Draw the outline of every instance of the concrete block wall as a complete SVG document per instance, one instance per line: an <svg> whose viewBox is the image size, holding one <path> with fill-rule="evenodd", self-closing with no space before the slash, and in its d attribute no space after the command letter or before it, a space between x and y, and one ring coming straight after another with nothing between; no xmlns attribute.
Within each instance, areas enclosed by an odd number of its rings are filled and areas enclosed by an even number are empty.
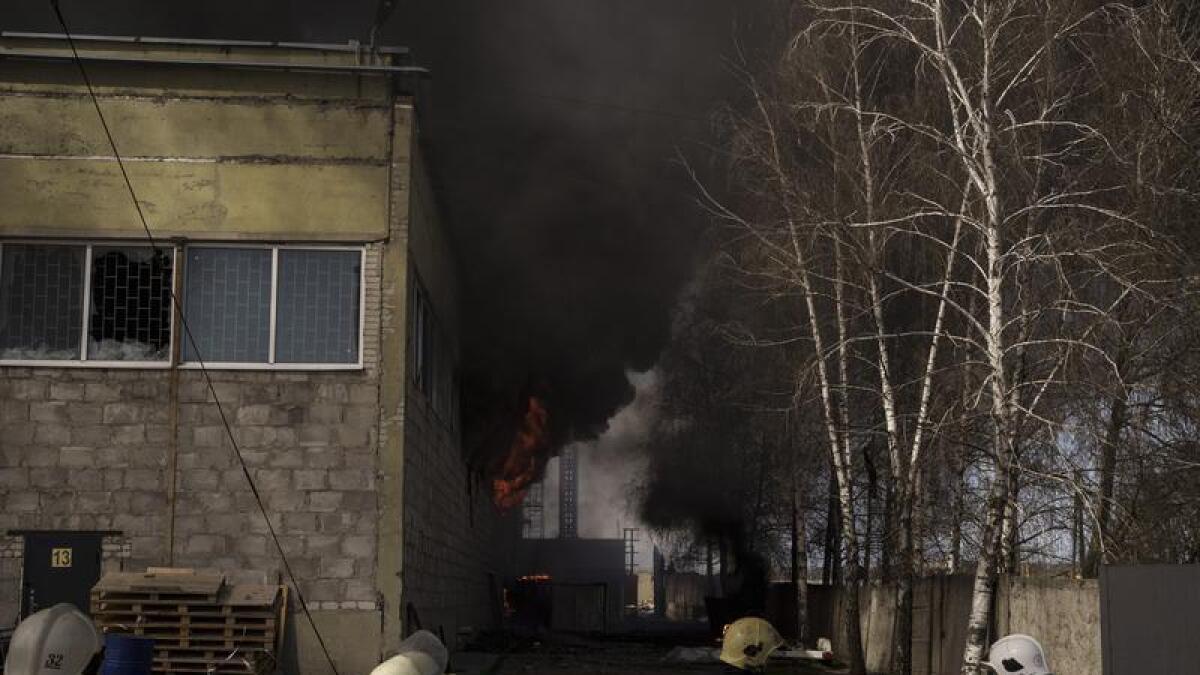
<svg viewBox="0 0 1200 675"><path fill-rule="evenodd" d="M0 535L12 529L119 530L124 538L109 543L128 570L166 564L220 569L245 580L277 579L281 565L201 371L196 370L0 367ZM211 371L214 388L311 608L378 612L375 585L377 509L376 485L379 402L380 247L369 246L365 278L364 369L346 371ZM21 575L19 550L10 542L0 549L0 624L16 614Z"/></svg>
<svg viewBox="0 0 1200 675"><path fill-rule="evenodd" d="M173 433L169 421L169 380L167 371L0 367L0 504L0 532L16 529L85 530L119 530L131 539L130 566L161 564L166 558L166 535L169 517L166 507L166 460ZM0 587L18 586L20 580L9 572L0 572Z"/></svg>
<svg viewBox="0 0 1200 675"><path fill-rule="evenodd" d="M376 509L375 487L377 386L368 372L242 373L213 373L215 387L244 458L308 604L315 609L376 609L374 580ZM189 372L179 391L181 422L174 541L176 565L247 571L247 582L264 573L274 580L282 570L275 545L226 434L202 378Z"/></svg>
<svg viewBox="0 0 1200 675"><path fill-rule="evenodd" d="M23 542L20 537L14 537L0 536L0 578L20 578L22 568ZM18 584L0 584L0 626L11 626L15 624L18 617L20 588Z"/></svg>
<svg viewBox="0 0 1200 675"><path fill-rule="evenodd" d="M515 518L498 514L485 481L470 475L456 434L435 416L426 395L410 387L405 415L404 496L404 604L413 603L424 629L442 628L451 643L461 628L489 628L494 623L513 539L506 539L505 532L513 531Z"/></svg>
<svg viewBox="0 0 1200 675"><path fill-rule="evenodd" d="M429 396L416 387L411 376L404 377L403 432L403 524L402 605L413 605L424 628L442 628L453 648L458 630L469 627L476 629L492 627L499 611L500 589L507 574L514 544L519 538L519 520L515 514L502 515L493 507L488 483L483 477L472 475L466 463L459 431L435 413ZM420 144L412 143L411 175L406 177L408 218L396 227L406 243L410 267L429 296L440 331L436 350L455 350L461 328L457 268L452 243L439 219L439 212ZM411 334L406 343L406 364L413 365Z"/></svg>

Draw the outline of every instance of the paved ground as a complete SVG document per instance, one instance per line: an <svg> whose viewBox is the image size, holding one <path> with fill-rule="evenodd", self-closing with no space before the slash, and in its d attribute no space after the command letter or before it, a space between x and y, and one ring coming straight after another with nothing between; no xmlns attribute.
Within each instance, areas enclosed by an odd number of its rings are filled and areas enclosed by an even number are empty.
<svg viewBox="0 0 1200 675"><path fill-rule="evenodd" d="M668 660L668 656L676 644L664 637L592 639L572 637L543 637L539 639L498 638L487 645L487 651L460 657L459 673L473 672L491 675L539 675L578 674L665 675L671 673L722 674L720 663L690 663ZM790 663L772 663L766 675L836 675L847 672L843 669ZM490 665L491 658L478 658L485 654L496 657Z"/></svg>

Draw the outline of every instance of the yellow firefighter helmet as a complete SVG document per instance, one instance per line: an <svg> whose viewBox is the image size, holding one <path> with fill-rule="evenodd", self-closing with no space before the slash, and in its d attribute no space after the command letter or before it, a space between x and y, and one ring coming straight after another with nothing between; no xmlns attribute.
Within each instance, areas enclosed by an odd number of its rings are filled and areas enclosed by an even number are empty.
<svg viewBox="0 0 1200 675"><path fill-rule="evenodd" d="M747 617L738 620L726 627L723 638L720 660L738 669L749 670L759 669L765 666L771 654L783 645L783 641L776 629L767 621L761 618Z"/></svg>

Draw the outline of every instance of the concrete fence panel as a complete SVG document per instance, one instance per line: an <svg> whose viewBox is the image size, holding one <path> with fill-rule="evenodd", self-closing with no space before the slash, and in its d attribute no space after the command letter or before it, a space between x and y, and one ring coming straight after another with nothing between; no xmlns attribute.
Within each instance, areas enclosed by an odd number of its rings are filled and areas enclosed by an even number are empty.
<svg viewBox="0 0 1200 675"><path fill-rule="evenodd" d="M1100 599L1098 581L1092 580L1013 578L1005 583L997 619L1001 634L1022 633L1034 636L1046 650L1051 668L1057 673L1068 675L1099 675L1101 671Z"/></svg>
<svg viewBox="0 0 1200 675"><path fill-rule="evenodd" d="M998 583L992 639L1014 632L1034 635L1046 649L1052 669L1062 675L1100 675L1101 661L1100 603L1098 582L1066 579L1015 578ZM914 675L959 675L973 588L973 576L966 574L919 579L914 585L912 650ZM872 584L859 589L860 615L865 660L869 673L889 672L893 656L892 641L896 613L894 585ZM848 659L847 637L841 617L845 603L845 589L810 586L810 636L832 636L836 656L842 660ZM791 616L772 617L773 621L794 621ZM777 607L795 607L783 601ZM790 585L779 590L790 594Z"/></svg>

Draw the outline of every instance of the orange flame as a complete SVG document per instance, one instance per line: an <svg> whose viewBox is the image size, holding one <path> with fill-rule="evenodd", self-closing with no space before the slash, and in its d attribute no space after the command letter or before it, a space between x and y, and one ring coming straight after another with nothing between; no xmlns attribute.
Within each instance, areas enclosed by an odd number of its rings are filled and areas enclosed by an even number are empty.
<svg viewBox="0 0 1200 675"><path fill-rule="evenodd" d="M497 507L505 511L515 507L522 503L530 485L534 480L538 471L539 456L544 451L547 441L548 413L544 405L538 397L530 396L522 424L515 437L505 458L498 477L493 480L493 500Z"/></svg>

